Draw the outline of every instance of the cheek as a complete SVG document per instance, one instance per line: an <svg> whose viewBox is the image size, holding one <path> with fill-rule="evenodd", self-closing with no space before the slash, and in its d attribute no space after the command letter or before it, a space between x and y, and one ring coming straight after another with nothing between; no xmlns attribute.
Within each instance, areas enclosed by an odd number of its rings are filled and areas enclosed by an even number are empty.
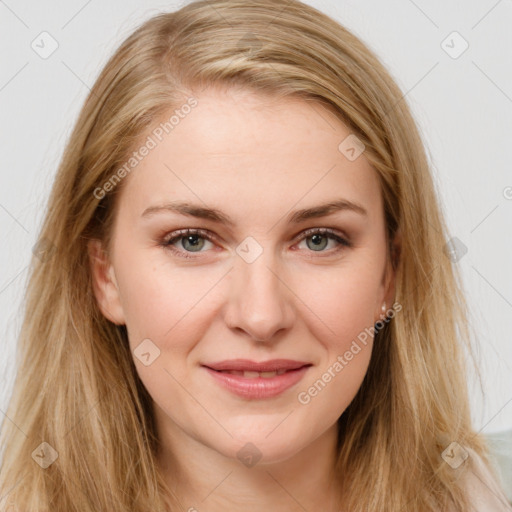
<svg viewBox="0 0 512 512"><path fill-rule="evenodd" d="M171 284L162 275L150 268L139 267L135 270L128 269L123 279L122 296L122 305L128 330L134 343L141 338L154 338L156 342L162 338L162 334L171 329L178 321L179 315L183 316L183 303L186 302L177 290L171 288Z"/></svg>
<svg viewBox="0 0 512 512"><path fill-rule="evenodd" d="M215 293L215 285L219 284L222 273L207 271L201 272L199 268L180 269L172 266L158 254L152 261L147 256L138 258L134 255L120 263L118 280L120 284L121 296L130 346L134 360L142 380L150 387L152 380L157 387L162 384L161 380L173 380L164 370L168 369L180 382L184 379L190 369L186 367L187 356L206 334L215 311L211 301ZM143 341L150 347L152 342L156 347L155 352L161 351L159 357L148 367L141 365L137 357L137 349Z"/></svg>
<svg viewBox="0 0 512 512"><path fill-rule="evenodd" d="M313 326L318 325L317 335L318 339L323 339L326 345L339 351L345 351L347 344L360 333L374 324L375 305L380 283L378 273L374 267L360 265L358 268L348 265L325 273L321 275L317 273L309 279L303 277L297 288L299 297L305 297L304 301L311 311L309 315Z"/></svg>
<svg viewBox="0 0 512 512"><path fill-rule="evenodd" d="M199 299L201 291L197 287L197 279L187 279L186 273L172 268L165 258L164 249L154 248L150 250L144 249L137 251L133 249L124 251L120 250L119 254L126 254L126 257L118 258L116 274L120 287L120 296L128 330L132 335L134 344L140 338L152 338L163 342L166 334L171 332L185 320L188 313Z"/></svg>
<svg viewBox="0 0 512 512"><path fill-rule="evenodd" d="M308 410L309 416L321 416L324 423L329 425L338 420L353 400L359 390L367 371L371 355L372 345L371 341L365 345L359 342L359 347L353 349L355 353L349 350L352 355L350 361L346 358L345 353L337 354L335 358L331 360L327 366L319 370L319 372L305 388L301 389L297 397L299 403Z"/></svg>
<svg viewBox="0 0 512 512"><path fill-rule="evenodd" d="M297 393L296 399L309 419L315 418L314 425L331 425L338 420L353 400L357 393L367 373L373 347L373 331L368 328L366 321L369 315L361 311L365 307L365 301L347 301L346 309L340 309L332 324L335 334L329 332L320 338L321 334L314 335L324 344L324 356L315 370L301 386Z"/></svg>
<svg viewBox="0 0 512 512"><path fill-rule="evenodd" d="M136 370L145 387L156 403L167 410L177 410L185 408L187 396L182 393L180 383L185 381L191 369L187 365L187 356L204 334L209 325L201 299L212 285L200 279L187 276L186 271L180 272L166 265L142 262L137 263L133 260L124 262L121 282L122 302L130 346ZM150 353L146 360L141 356Z"/></svg>
<svg viewBox="0 0 512 512"><path fill-rule="evenodd" d="M329 417L329 421L335 421L348 406L355 396L366 374L371 356L373 344L375 300L379 285L378 273L375 266L363 268L348 265L345 267L308 281L308 286L303 285L300 295L306 297L312 311L307 314L310 320L309 327L315 338L323 345L325 356L314 375L302 385L297 398L301 404L319 411Z"/></svg>

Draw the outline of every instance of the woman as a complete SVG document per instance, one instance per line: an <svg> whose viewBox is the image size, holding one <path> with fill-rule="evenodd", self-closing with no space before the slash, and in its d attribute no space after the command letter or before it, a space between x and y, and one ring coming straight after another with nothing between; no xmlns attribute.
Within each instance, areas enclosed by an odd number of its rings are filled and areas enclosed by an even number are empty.
<svg viewBox="0 0 512 512"><path fill-rule="evenodd" d="M459 278L446 252L447 233L418 131L400 91L374 55L354 35L328 17L299 1L211 1L198 1L147 21L120 46L91 90L66 149L52 192L31 274L20 344L20 368L1 436L5 451L0 477L3 506L28 511L282 510L423 511L509 510L481 437L471 426L462 349L470 344Z"/></svg>

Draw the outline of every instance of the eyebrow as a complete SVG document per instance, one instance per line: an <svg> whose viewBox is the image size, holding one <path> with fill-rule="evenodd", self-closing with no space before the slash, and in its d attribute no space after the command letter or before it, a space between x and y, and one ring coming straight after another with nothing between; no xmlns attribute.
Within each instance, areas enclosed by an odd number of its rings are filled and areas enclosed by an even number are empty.
<svg viewBox="0 0 512 512"><path fill-rule="evenodd" d="M179 201L173 201L168 203L149 207L142 213L141 217L149 217L157 213L168 212L209 220L232 227L236 224L229 216L217 209L213 208L204 207L187 202ZM287 218L288 223L297 224L309 219L327 216L339 211L351 211L364 216L368 215L367 210L361 205L345 199L340 199L309 208L298 210L289 215Z"/></svg>

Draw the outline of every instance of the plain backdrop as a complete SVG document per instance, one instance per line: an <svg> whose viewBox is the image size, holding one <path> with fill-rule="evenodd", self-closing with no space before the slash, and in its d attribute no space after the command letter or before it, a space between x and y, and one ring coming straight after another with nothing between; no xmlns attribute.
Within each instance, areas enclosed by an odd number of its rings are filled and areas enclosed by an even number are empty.
<svg viewBox="0 0 512 512"><path fill-rule="evenodd" d="M481 394L473 374L469 379L475 428L489 434L512 428L512 168L510 158L512 127L512 4L510 0L445 1L441 0L333 1L306 1L344 24L376 52L399 85L420 127L451 234L468 250L456 264L461 269L478 337L478 351L485 388ZM33 2L0 0L0 126L2 143L0 157L0 333L0 415L6 408L16 369L15 348L21 320L20 312L30 256L44 214L44 208L62 152L85 96L112 52L137 25L157 12L174 10L184 3L131 0L80 0ZM450 361L446 361L446 371L450 372Z"/></svg>

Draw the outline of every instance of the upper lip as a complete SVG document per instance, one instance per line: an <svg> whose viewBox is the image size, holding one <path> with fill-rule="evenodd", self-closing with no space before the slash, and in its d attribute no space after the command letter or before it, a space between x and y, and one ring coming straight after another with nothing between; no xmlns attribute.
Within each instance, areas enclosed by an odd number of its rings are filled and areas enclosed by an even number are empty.
<svg viewBox="0 0 512 512"><path fill-rule="evenodd" d="M233 359L223 361L205 364L203 366L219 371L225 370L242 371L254 371L258 372L275 371L283 369L288 370L292 370L311 365L311 363L287 359L277 359L261 362L256 362L245 359Z"/></svg>

